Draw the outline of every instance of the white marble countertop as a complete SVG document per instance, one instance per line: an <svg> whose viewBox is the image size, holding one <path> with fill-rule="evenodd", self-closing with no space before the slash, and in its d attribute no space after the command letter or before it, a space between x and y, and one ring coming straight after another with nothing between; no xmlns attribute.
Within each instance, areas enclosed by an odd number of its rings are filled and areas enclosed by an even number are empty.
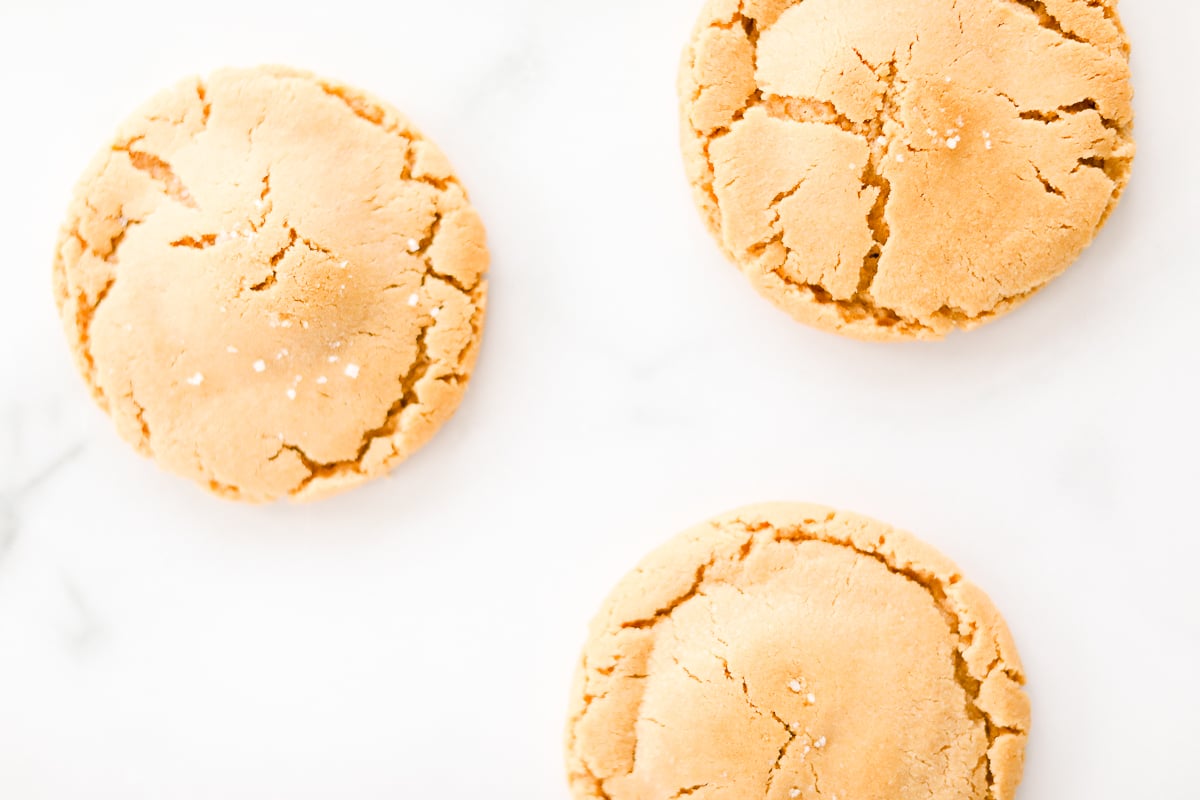
<svg viewBox="0 0 1200 800"><path fill-rule="evenodd" d="M1200 12L1190 0L1124 0L1122 11L1135 46L1139 155L1130 192L1094 247L1062 278L1011 318L939 345L883 347L842 340L800 327L759 299L703 232L682 173L676 141L675 65L700 0L517 0L336 2L311 13L290 2L125 3L5 3L1 9L0 209L7 243L0 323L0 798L43 799L566 798L559 747L567 687L587 621L610 586L650 548L684 527L734 506L767 499L805 499L862 511L915 531L957 559L1009 618L1028 668L1035 715L1023 800L1196 796L1190 765L1199 749L1200 531L1196 513L1199 267L1195 93L1192 77ZM479 368L462 411L433 443L387 480L313 507L230 506L157 469L120 441L73 371L53 307L48 266L57 228L76 175L127 113L163 84L225 64L291 63L362 85L399 105L449 153L488 224L493 257L491 314Z"/></svg>

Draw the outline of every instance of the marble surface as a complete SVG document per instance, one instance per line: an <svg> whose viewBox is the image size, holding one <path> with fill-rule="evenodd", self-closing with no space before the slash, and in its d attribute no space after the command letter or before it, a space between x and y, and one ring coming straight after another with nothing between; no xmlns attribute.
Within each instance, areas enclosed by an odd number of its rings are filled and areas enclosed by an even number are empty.
<svg viewBox="0 0 1200 800"><path fill-rule="evenodd" d="M914 530L959 561L1008 616L1026 661L1036 718L1022 800L1195 796L1190 770L1200 743L1196 662L1200 659L1197 378L1197 107L1190 77L1200 14L1187 0L1125 0L1122 10L1134 43L1140 154L1128 196L1095 245L1071 271L1010 319L935 346L876 347L842 340L797 326L757 297L707 238L693 209L677 152L673 76L699 0L336 2L308 12L301 3L217 1L184 3L4 3L1 8L0 202L6 241L0 334L0 798L86 798L566 798L559 753L565 697L586 622L612 583L654 544L715 512L762 499L807 499L859 510ZM135 455L91 402L69 360L52 304L48 261L74 178L122 117L160 85L222 64L293 63L366 87L395 102L449 152L487 222L493 251L492 310L479 369L462 411L432 445L383 482L313 507L246 508L214 500Z"/></svg>

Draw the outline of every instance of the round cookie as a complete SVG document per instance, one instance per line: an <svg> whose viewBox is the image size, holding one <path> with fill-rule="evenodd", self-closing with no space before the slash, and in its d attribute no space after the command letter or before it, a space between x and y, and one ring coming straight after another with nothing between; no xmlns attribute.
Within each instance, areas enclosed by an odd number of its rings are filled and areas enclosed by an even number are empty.
<svg viewBox="0 0 1200 800"><path fill-rule="evenodd" d="M79 370L123 437L165 467L223 496L248 501L315 498L379 476L421 447L458 406L475 364L485 312L487 254L483 225L442 152L388 105L351 88L290 68L220 70L205 81L188 79L154 98L121 126L115 140L89 165L76 190L53 264L56 299Z"/></svg>
<svg viewBox="0 0 1200 800"><path fill-rule="evenodd" d="M865 340L931 339L978 326L1017 306L1069 266L1097 234L1128 182L1134 150L1127 40L1111 0L708 0L684 60L680 83L683 147L688 174L705 221L725 251L763 295L804 323Z"/></svg>
<svg viewBox="0 0 1200 800"><path fill-rule="evenodd" d="M985 594L960 576L953 563L910 535L870 519L814 506L778 504L745 508L687 531L654 553L617 586L594 621L575 682L567 731L567 759L572 795L579 800L664 800L686 796L695 800L815 800L819 798L961 800L1011 800L1021 776L1029 710L1021 664L1007 627Z"/></svg>

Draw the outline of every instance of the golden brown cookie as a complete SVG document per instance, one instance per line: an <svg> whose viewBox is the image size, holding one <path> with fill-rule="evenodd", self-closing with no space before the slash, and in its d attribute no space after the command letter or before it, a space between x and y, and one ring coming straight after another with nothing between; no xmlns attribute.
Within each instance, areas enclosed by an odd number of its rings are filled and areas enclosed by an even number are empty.
<svg viewBox="0 0 1200 800"><path fill-rule="evenodd" d="M56 299L81 372L124 438L165 467L227 497L251 501L314 498L377 477L421 447L458 406L475 362L484 317L488 258L483 227L444 154L390 107L359 91L289 68L222 69L206 81L190 79L157 96L127 121L84 173L69 211L54 263Z"/></svg>
<svg viewBox="0 0 1200 800"><path fill-rule="evenodd" d="M1127 184L1134 153L1128 43L1111 0L708 0L684 60L680 84L683 147L688 174L704 218L723 248L762 294L802 322L866 340L939 338L955 328L971 329L1015 307L1064 270L1093 239Z"/></svg>
<svg viewBox="0 0 1200 800"><path fill-rule="evenodd" d="M1021 664L1007 627L985 594L961 576L952 562L910 535L864 517L807 505L775 504L745 508L688 531L655 552L617 586L594 621L574 687L567 733L567 759L572 795L579 800L667 800L686 796L694 800L896 800L1011 800L1021 776L1029 712Z"/></svg>

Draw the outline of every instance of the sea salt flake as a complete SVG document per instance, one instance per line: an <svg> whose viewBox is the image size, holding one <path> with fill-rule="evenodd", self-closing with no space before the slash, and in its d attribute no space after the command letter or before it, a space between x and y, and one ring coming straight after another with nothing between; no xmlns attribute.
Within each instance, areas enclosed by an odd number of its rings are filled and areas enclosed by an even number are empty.
<svg viewBox="0 0 1200 800"><path fill-rule="evenodd" d="M198 372L186 379L187 383L192 386L198 386L202 384L204 380L203 373Z"/></svg>
<svg viewBox="0 0 1200 800"><path fill-rule="evenodd" d="M823 736L813 742L813 747L820 749L826 746L827 742L826 738L827 737Z"/></svg>
<svg viewBox="0 0 1200 800"><path fill-rule="evenodd" d="M416 252L420 250L420 242L414 238L410 238L407 244L409 252Z"/></svg>
<svg viewBox="0 0 1200 800"><path fill-rule="evenodd" d="M337 356L336 355L332 356L328 356L328 362L331 363L336 363L341 359Z"/></svg>
<svg viewBox="0 0 1200 800"><path fill-rule="evenodd" d="M287 397L291 400L295 399L297 395L295 388L289 388L286 392Z"/></svg>
<svg viewBox="0 0 1200 800"><path fill-rule="evenodd" d="M328 381L327 376L321 376L315 381L319 385L325 385Z"/></svg>
<svg viewBox="0 0 1200 800"><path fill-rule="evenodd" d="M413 308L419 304L419 298L418 294L413 293L408 299L408 305Z"/></svg>
<svg viewBox="0 0 1200 800"><path fill-rule="evenodd" d="M956 149L961 140L960 136L954 136L947 139L946 142L947 147L952 150Z"/></svg>
<svg viewBox="0 0 1200 800"><path fill-rule="evenodd" d="M345 375L350 378L355 379L358 377L360 369L358 365L354 364L348 364L345 369Z"/></svg>
<svg viewBox="0 0 1200 800"><path fill-rule="evenodd" d="M793 679L787 685L790 690L794 693L800 693L803 688L799 680L797 679Z"/></svg>
<svg viewBox="0 0 1200 800"><path fill-rule="evenodd" d="M230 345L226 347L226 352L231 354L235 354L239 352L237 347Z"/></svg>
<svg viewBox="0 0 1200 800"><path fill-rule="evenodd" d="M794 798L798 798L801 794L800 789L796 788L792 788L789 793L789 797Z"/></svg>
<svg viewBox="0 0 1200 800"><path fill-rule="evenodd" d="M264 372L266 368L266 364L264 360L260 359L255 361L253 365L254 370L259 373Z"/></svg>

